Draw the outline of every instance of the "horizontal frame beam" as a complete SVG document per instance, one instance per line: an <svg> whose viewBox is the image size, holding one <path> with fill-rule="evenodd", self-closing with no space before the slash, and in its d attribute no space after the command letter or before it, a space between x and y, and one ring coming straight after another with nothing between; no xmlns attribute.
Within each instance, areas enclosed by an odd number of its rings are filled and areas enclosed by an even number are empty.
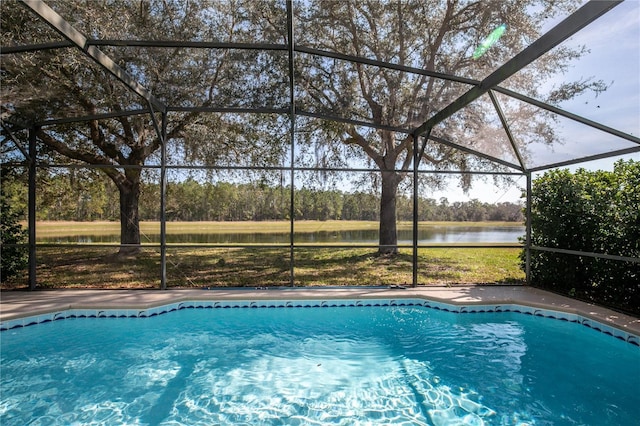
<svg viewBox="0 0 640 426"><path fill-rule="evenodd" d="M129 40L107 39L94 39L88 42L93 45L100 46L133 47L149 47L172 48L187 48L210 49L227 49L250 50L279 51L287 51L287 44L263 43L220 42L209 41L169 40Z"/></svg>
<svg viewBox="0 0 640 426"><path fill-rule="evenodd" d="M581 163L624 155L640 152L640 146L638 147L630 147L630 148L613 151L606 153L598 154L565 161L541 166L528 169L528 171L533 172L543 171L554 168L563 167L567 166Z"/></svg>
<svg viewBox="0 0 640 426"><path fill-rule="evenodd" d="M360 120L350 119L328 114L318 113L296 109L295 114L299 116L303 116L313 118L321 119L349 124L382 130L411 134L411 130L409 129L397 126L384 125L372 123Z"/></svg>
<svg viewBox="0 0 640 426"><path fill-rule="evenodd" d="M249 171L267 171L322 172L366 173L379 172L378 168L332 168L302 167L293 167L285 165L281 166L258 166L194 165L172 165L168 164L164 167L168 170L227 170L240 171L244 170ZM97 164L55 163L53 164L38 162L37 166L41 168L58 168L81 169L139 169L160 170L161 165L131 165ZM492 171L472 170L444 170L427 169L418 171L419 174L470 175L503 176L524 176L525 174L521 172ZM400 169L394 169L393 172L407 172Z"/></svg>
<svg viewBox="0 0 640 426"><path fill-rule="evenodd" d="M194 107L167 107L167 112L193 112L216 113L237 113L239 114L244 113L267 114L288 114L290 110L287 108L279 108L259 107L255 108L245 107L200 107L196 106Z"/></svg>
<svg viewBox="0 0 640 426"><path fill-rule="evenodd" d="M217 249L240 248L261 250L266 249L280 248L284 250L290 248L291 244L287 243L277 244L262 244L258 245L244 244L212 244L166 243L166 249L191 249L196 248ZM159 243L146 242L139 245L133 244L103 243L37 243L36 248L49 248L64 247L81 248L85 247L108 248L131 247L138 247L142 249L159 249L162 245ZM445 242L440 244L428 244L418 245L418 249L430 249L437 248L456 249L472 249L476 248L491 249L516 248L521 249L524 245L515 243L482 244L474 243L453 243L448 246ZM377 249L382 246L375 244L295 244L293 249L334 249L338 248L343 249ZM392 247L402 249L410 249L414 246L410 244L399 244L395 245L387 245L381 247ZM23 247L27 244L7 244L7 246L16 247Z"/></svg>
<svg viewBox="0 0 640 426"><path fill-rule="evenodd" d="M139 109L127 111L123 111L106 113L66 118L45 120L35 123L36 126L44 127L79 122L83 122L97 120L102 120L129 116L149 114L152 110L145 108L143 109Z"/></svg>
<svg viewBox="0 0 640 426"><path fill-rule="evenodd" d="M612 255L604 253L584 252L580 251L565 249L544 247L532 245L530 248L534 250L541 251L557 253L598 258L636 263L640 263L640 258L628 257L626 256Z"/></svg>
<svg viewBox="0 0 640 426"><path fill-rule="evenodd" d="M420 75L424 75L440 79L471 85L481 84L479 80L472 79L428 70L420 68L413 67L356 56L301 46L296 46L294 51L301 53L330 58L351 62L374 66L382 68L411 73Z"/></svg>
<svg viewBox="0 0 640 426"><path fill-rule="evenodd" d="M287 51L287 45L266 43L245 43L223 42L197 41L157 40L136 40L114 39L88 39L84 42L86 46L138 47L171 48L224 49L252 50L275 51ZM74 43L68 40L62 40L43 43L13 46L4 46L0 48L0 54L12 54L29 52L41 50L49 50L63 48L74 47Z"/></svg>
<svg viewBox="0 0 640 426"><path fill-rule="evenodd" d="M74 47L73 43L67 40L63 40L61 41L55 41L43 43L25 45L11 46L0 46L0 54L15 54L31 52L37 51L52 50L62 48Z"/></svg>

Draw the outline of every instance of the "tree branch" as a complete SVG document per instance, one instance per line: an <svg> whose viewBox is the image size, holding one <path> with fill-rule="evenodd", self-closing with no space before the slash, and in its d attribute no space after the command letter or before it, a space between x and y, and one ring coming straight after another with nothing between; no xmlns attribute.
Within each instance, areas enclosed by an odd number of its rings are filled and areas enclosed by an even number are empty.
<svg viewBox="0 0 640 426"><path fill-rule="evenodd" d="M363 136L358 133L353 125L348 125L346 131L350 137L343 141L346 145L354 144L362 148L369 157L382 169L384 165L383 158L367 141Z"/></svg>
<svg viewBox="0 0 640 426"><path fill-rule="evenodd" d="M43 143L55 151L64 156L93 165L115 165L109 158L93 153L80 151L70 148L68 144L58 140L41 129L38 129L36 135ZM100 170L111 178L114 183L119 187L123 184L124 176L115 169L111 168L104 168Z"/></svg>
<svg viewBox="0 0 640 426"><path fill-rule="evenodd" d="M370 90L370 82L365 81L366 79L366 73L363 73L362 64L358 63L356 65L356 69L358 76L358 81L364 98L367 102L371 110L373 119L375 123L382 124L382 106L375 101L372 96ZM347 9L349 17L348 29L352 36L354 51L355 49L356 56L362 56L361 48L361 44L354 18L350 5Z"/></svg>
<svg viewBox="0 0 640 426"><path fill-rule="evenodd" d="M89 123L90 134L90 138L94 145L101 150L104 154L122 164L125 159L115 145L107 141L104 134L101 129L98 120L91 120Z"/></svg>

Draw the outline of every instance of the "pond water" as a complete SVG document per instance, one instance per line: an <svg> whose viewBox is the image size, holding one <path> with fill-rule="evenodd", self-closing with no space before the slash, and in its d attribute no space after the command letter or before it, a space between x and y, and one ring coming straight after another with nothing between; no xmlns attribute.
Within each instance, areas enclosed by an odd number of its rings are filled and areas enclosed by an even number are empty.
<svg viewBox="0 0 640 426"><path fill-rule="evenodd" d="M419 228L419 244L442 243L518 243L518 238L524 236L525 228L520 224L497 226L470 226L458 225L436 226L423 226ZM213 233L209 232L176 234L167 234L167 243L198 244L202 243L211 244L289 244L289 232L271 232L266 231L258 233ZM378 244L379 234L376 228L366 230L338 230L295 233L295 243L304 244L350 243L369 244ZM119 235L76 235L74 236L47 238L39 238L38 242L51 243L119 243ZM412 244L412 229L398 229L398 244ZM147 233L142 236L143 242L160 243L160 233Z"/></svg>

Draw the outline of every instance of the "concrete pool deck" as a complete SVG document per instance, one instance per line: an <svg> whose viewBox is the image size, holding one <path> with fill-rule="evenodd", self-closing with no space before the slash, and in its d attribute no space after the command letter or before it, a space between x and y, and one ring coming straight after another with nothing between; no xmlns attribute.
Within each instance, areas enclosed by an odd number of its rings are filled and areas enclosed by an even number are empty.
<svg viewBox="0 0 640 426"><path fill-rule="evenodd" d="M521 286L459 286L453 287L431 286L425 287L398 289L383 287L308 288L229 289L221 288L210 289L128 290L62 289L58 290L22 291L0 291L0 322L31 316L71 309L145 309L182 301L269 300L325 299L386 299L419 298L456 305L488 305L515 304L576 314L625 331L640 337L640 319L604 308L531 287Z"/></svg>

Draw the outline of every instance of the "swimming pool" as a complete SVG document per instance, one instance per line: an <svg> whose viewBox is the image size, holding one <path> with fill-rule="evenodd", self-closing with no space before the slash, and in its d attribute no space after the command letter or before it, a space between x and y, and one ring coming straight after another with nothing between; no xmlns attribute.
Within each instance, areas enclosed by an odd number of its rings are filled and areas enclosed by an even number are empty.
<svg viewBox="0 0 640 426"><path fill-rule="evenodd" d="M136 424L195 425L228 424L265 425L328 424L481 425L572 424L630 425L640 417L640 353L637 336L624 335L582 317L514 305L459 307L420 300L343 301L292 301L182 302L147 310L70 310L3 324L0 359L2 365L0 419L2 425L47 424Z"/></svg>

